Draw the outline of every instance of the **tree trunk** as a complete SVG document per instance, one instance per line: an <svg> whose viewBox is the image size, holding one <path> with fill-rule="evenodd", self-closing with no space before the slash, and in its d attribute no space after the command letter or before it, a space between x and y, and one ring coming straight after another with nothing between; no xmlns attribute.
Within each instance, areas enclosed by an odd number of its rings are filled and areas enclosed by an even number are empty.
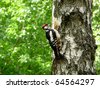
<svg viewBox="0 0 100 88"><path fill-rule="evenodd" d="M75 75L82 74L86 75L90 74L96 74L95 71L93 64L95 59L95 54L96 48L95 41L93 35L93 33L91 27L91 17L92 13L91 12L92 4L92 0L53 0L53 15L52 20L53 18L52 24L53 29L56 24L55 19L59 22L59 28L58 28L61 35L62 44L62 48L61 53L66 57L59 60L53 59L52 68L52 74L55 75Z"/></svg>

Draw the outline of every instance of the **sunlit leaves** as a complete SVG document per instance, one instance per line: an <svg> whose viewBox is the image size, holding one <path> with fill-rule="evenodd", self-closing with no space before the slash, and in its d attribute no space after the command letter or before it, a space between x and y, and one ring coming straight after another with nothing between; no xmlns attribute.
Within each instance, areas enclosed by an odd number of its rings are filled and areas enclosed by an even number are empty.
<svg viewBox="0 0 100 88"><path fill-rule="evenodd" d="M100 74L100 0L93 0L93 19L92 23L93 25L92 26L94 35L96 40L96 44L98 48L97 47L96 53L95 57L96 55L95 63L96 69L98 74Z"/></svg>
<svg viewBox="0 0 100 88"><path fill-rule="evenodd" d="M0 74L50 74L51 53L50 52L48 43L45 38L45 35L41 27L43 23L51 23L51 5L51 0L1 0L0 3ZM49 17L48 18L48 19L45 18Z"/></svg>
<svg viewBox="0 0 100 88"><path fill-rule="evenodd" d="M98 30L99 29L100 31L100 0L93 0L94 4L93 2L93 28L94 30Z"/></svg>

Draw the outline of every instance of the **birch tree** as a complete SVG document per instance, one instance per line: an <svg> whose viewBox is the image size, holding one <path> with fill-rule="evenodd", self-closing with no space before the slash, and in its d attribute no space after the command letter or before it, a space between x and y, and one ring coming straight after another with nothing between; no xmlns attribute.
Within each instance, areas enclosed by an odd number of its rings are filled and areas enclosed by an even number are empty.
<svg viewBox="0 0 100 88"><path fill-rule="evenodd" d="M59 23L60 26L59 26L58 30L61 36L62 46L61 52L64 56L65 57L59 60L53 59L52 68L52 74L55 75L75 75L82 74L86 75L91 74L96 74L95 71L93 63L94 63L95 57L95 53L96 47L91 26L92 8L92 0L53 0L53 4L52 19L52 27L54 28L55 23L55 19L57 19Z"/></svg>

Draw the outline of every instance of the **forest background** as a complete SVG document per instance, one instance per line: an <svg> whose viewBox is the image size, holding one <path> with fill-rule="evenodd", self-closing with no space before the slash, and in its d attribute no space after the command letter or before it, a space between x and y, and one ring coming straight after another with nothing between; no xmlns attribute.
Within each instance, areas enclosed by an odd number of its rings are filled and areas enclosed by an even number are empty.
<svg viewBox="0 0 100 88"><path fill-rule="evenodd" d="M43 75L47 75L51 74L51 69L52 59L51 57L52 51L49 45L47 39L46 41L45 33L42 29L42 24L47 23L51 25L52 17L52 0L0 0L0 74L10 74L8 75L15 74L20 74ZM94 63L96 70L97 74L100 74L100 0L93 0L93 7L92 12L93 10L92 21L92 26L93 34L95 38L97 46L98 46L96 51L95 58L95 63Z"/></svg>

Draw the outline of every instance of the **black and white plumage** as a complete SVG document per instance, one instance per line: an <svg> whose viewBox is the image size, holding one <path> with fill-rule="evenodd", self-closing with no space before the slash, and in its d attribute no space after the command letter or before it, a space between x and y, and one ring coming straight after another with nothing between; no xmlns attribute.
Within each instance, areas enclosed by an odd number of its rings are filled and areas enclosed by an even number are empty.
<svg viewBox="0 0 100 88"><path fill-rule="evenodd" d="M50 45L54 52L56 58L60 58L61 56L60 52L61 48L61 40L60 35L57 30L49 28L47 24L46 24L41 27L45 30L46 34L46 38L48 39Z"/></svg>

